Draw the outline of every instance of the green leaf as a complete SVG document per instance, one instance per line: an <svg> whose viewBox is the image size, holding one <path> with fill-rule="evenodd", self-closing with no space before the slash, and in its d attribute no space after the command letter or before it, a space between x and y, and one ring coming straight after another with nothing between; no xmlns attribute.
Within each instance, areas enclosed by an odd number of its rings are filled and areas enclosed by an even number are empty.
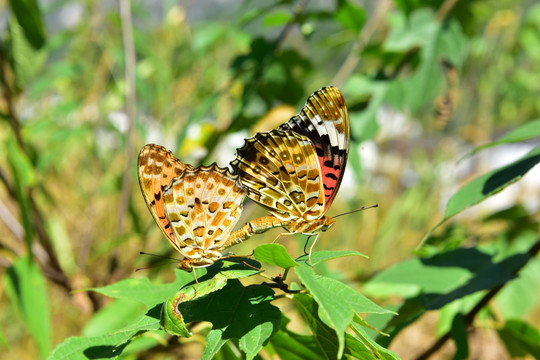
<svg viewBox="0 0 540 360"><path fill-rule="evenodd" d="M6 292L9 297L17 309L37 345L43 359L49 352L51 344L51 332L50 309L48 291L45 279L40 269L31 258L25 256L17 259L11 267L7 269L4 279Z"/></svg>
<svg viewBox="0 0 540 360"><path fill-rule="evenodd" d="M352 329L358 337L358 339L347 333L346 343L350 353L357 359L366 359L389 360L400 360L399 356L391 351L385 348L379 344L367 334L365 330L356 324L352 323L351 326Z"/></svg>
<svg viewBox="0 0 540 360"><path fill-rule="evenodd" d="M48 357L49 360L63 360L110 359L119 356L132 338L138 332L129 330L116 333L90 337L73 337L69 338L60 344L52 351Z"/></svg>
<svg viewBox="0 0 540 360"><path fill-rule="evenodd" d="M190 301L184 301L181 295L176 298L176 302L167 303L168 316L177 317L178 323L169 322L168 325L178 325L174 330L184 334L185 324L194 321L210 321L213 326L208 336L210 345L206 348L202 358L209 358L219 350L227 339L238 339L241 350L245 352L248 359L252 359L261 349L263 345L279 327L281 316L279 309L269 303L274 299L272 290L264 286L257 286L245 287L237 280L230 280L224 288L202 297L198 297ZM168 326L167 331L172 330Z"/></svg>
<svg viewBox="0 0 540 360"><path fill-rule="evenodd" d="M498 334L512 357L526 357L527 355L531 355L536 359L540 359L540 332L536 328L529 324L520 320L508 320L502 329L498 330Z"/></svg>
<svg viewBox="0 0 540 360"><path fill-rule="evenodd" d="M23 30L25 36L29 43L36 49L40 49L45 43L45 28L43 24L41 13L38 4L38 0L9 0L10 6L18 22Z"/></svg>
<svg viewBox="0 0 540 360"><path fill-rule="evenodd" d="M502 136L496 141L480 146L473 150L472 155L477 153L483 150L502 144L520 142L536 138L540 136L540 119L536 120L530 121L508 132Z"/></svg>
<svg viewBox="0 0 540 360"><path fill-rule="evenodd" d="M118 299L109 303L92 316L92 317L84 326L82 333L85 336L95 336L113 332L115 331L124 330L123 328L132 323L146 312L144 305L134 299Z"/></svg>
<svg viewBox="0 0 540 360"><path fill-rule="evenodd" d="M499 192L509 185L517 181L540 161L540 144L523 157L506 166L491 171L477 178L470 182L453 195L448 202L445 214L445 220L451 217L465 209Z"/></svg>
<svg viewBox="0 0 540 360"><path fill-rule="evenodd" d="M182 286L193 281L193 275L176 269L175 274L177 277L175 282L168 284L153 284L146 278L136 278L126 279L113 284L98 288L91 288L86 290L91 290L113 298L129 300L135 300L143 304L148 308L164 302L169 297L177 291Z"/></svg>
<svg viewBox="0 0 540 360"><path fill-rule="evenodd" d="M319 307L319 316L325 324L336 331L339 342L338 356L342 357L344 348L344 332L351 322L355 313L391 313L391 311L382 308L348 286L334 279L315 274L312 267L302 262L301 266L296 267L295 270L299 278L308 291L312 294Z"/></svg>
<svg viewBox="0 0 540 360"><path fill-rule="evenodd" d="M325 360L325 358L320 351L316 340L314 336L297 334L286 329L286 322L282 321L281 329L273 335L270 341L274 351L275 351L281 360L298 360L309 359L318 360L316 359Z"/></svg>
<svg viewBox="0 0 540 360"><path fill-rule="evenodd" d="M335 15L335 19L345 28L353 30L357 32L361 30L365 22L367 17L364 9L349 1L340 1L340 4Z"/></svg>
<svg viewBox="0 0 540 360"><path fill-rule="evenodd" d="M257 269L261 265L252 259L232 258L218 261L209 267L196 270L197 285L194 274L179 270L175 270L176 279L173 283L167 284L151 284L147 278L137 278L127 279L104 287L87 289L95 291L110 297L121 299L131 299L136 300L144 304L149 308L164 302L180 289L184 296L193 296L196 292L198 297L222 288L226 283L228 279L236 279L251 276L261 271Z"/></svg>
<svg viewBox="0 0 540 360"><path fill-rule="evenodd" d="M359 252L355 251L350 251L346 250L342 251L330 251L325 250L321 251L315 252L311 254L311 265L315 265L319 263L338 258L350 256L359 256L363 257L368 258L368 256ZM308 255L302 255L296 260L305 262L303 263L309 262Z"/></svg>
<svg viewBox="0 0 540 360"><path fill-rule="evenodd" d="M266 244L258 246L254 251L254 255L256 259L263 262L281 267L287 269L299 265L291 258L286 249L283 245L274 243L275 244Z"/></svg>
<svg viewBox="0 0 540 360"><path fill-rule="evenodd" d="M320 309L312 297L306 294L296 294L293 298L296 307L307 324L310 328L314 336L319 349L318 352L324 355L324 359L332 359L341 358L338 354L340 347L339 340L334 330L323 322L319 317Z"/></svg>
<svg viewBox="0 0 540 360"><path fill-rule="evenodd" d="M377 274L368 282L363 287L364 292L372 296L385 297L399 295L405 297L413 297L423 292L432 293L444 293L466 283L472 276L471 272L464 268L460 268L458 265L451 267L425 264L422 259L412 259L397 264Z"/></svg>
<svg viewBox="0 0 540 360"><path fill-rule="evenodd" d="M467 359L469 354L468 338L466 324L464 316L458 313L454 318L452 323L452 327L450 333L455 343L457 349L455 354L453 360Z"/></svg>
<svg viewBox="0 0 540 360"><path fill-rule="evenodd" d="M453 216L467 208L472 206L501 191L508 186L517 181L540 161L540 145L538 145L527 154L521 158L508 165L498 168L476 178L457 191L448 201L444 218L434 227L428 232L418 247L422 246L434 230L444 222Z"/></svg>

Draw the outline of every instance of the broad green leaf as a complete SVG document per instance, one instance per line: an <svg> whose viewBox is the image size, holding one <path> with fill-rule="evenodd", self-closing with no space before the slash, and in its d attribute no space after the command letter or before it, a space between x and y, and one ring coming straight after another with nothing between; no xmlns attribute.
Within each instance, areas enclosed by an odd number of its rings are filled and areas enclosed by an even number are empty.
<svg viewBox="0 0 540 360"><path fill-rule="evenodd" d="M306 294L296 294L293 298L296 307L303 318L310 328L313 335L318 346L318 352L324 355L324 359L331 359L342 358L338 355L341 345L335 330L325 324L319 317L320 309L319 307L312 297Z"/></svg>
<svg viewBox="0 0 540 360"><path fill-rule="evenodd" d="M537 146L523 157L506 166L496 169L478 177L470 182L455 193L450 199L447 205L444 221L467 208L499 192L509 185L518 180L540 161L540 146Z"/></svg>
<svg viewBox="0 0 540 360"><path fill-rule="evenodd" d="M292 354L291 359L302 359L296 355L302 350L302 354L308 354L312 351L318 353L318 357L312 357L316 359L320 357L327 359L341 359L339 339L335 330L328 326L319 316L321 312L319 307L312 297L306 294L298 294L293 297L296 306L302 316L309 326L314 336L301 336L288 332L294 338L289 340L285 343L292 347L298 341L298 347L284 354ZM380 355L384 352L376 349L384 349L373 342L373 344L368 344L364 341L360 341L349 334L344 334L345 343L343 349L343 354L345 358L363 359L380 359L372 354ZM396 358L382 357L384 359L394 359ZM303 358L312 358L308 356ZM300 346L304 346L303 350ZM279 336L279 333L275 335Z"/></svg>
<svg viewBox="0 0 540 360"><path fill-rule="evenodd" d="M12 266L8 268L4 277L6 293L17 309L37 345L42 358L46 357L50 350L51 342L51 326L49 298L48 291L45 279L38 265L30 258L26 256L18 258Z"/></svg>
<svg viewBox="0 0 540 360"><path fill-rule="evenodd" d="M527 154L521 158L507 165L489 172L476 178L457 191L448 201L444 218L434 227L428 232L418 247L422 246L434 230L444 222L453 216L467 208L472 206L501 191L508 186L517 181L540 161L540 145L538 145Z"/></svg>
<svg viewBox="0 0 540 360"><path fill-rule="evenodd" d="M220 350L227 341L227 339L223 339L221 332L215 331L211 331L206 338L206 344L201 360L209 360L213 358L216 353Z"/></svg>
<svg viewBox="0 0 540 360"><path fill-rule="evenodd" d="M503 314L505 318L525 318L536 308L540 300L540 258L533 258L520 272L518 277L506 285L500 292L495 299L498 306L499 311Z"/></svg>
<svg viewBox="0 0 540 360"><path fill-rule="evenodd" d="M173 308L166 309L172 317L176 315L181 330L186 327L181 325L194 321L210 321L213 326L208 336L213 346L207 348L203 357L207 358L219 350L225 341L229 339L238 339L240 349L245 352L248 359L252 359L260 350L263 345L278 328L281 316L279 309L269 303L274 299L272 290L264 286L257 286L245 287L237 280L230 280L224 288L190 301L184 301L181 296L176 298L176 303L167 303L167 307L172 306Z"/></svg>
<svg viewBox="0 0 540 360"><path fill-rule="evenodd" d="M322 250L324 251L313 252L311 255L311 264L313 265L330 260L343 257L352 256L360 256L368 258L368 256L356 251L342 250L344 251L332 251ZM308 255L302 255L296 260L305 262L309 262Z"/></svg>
<svg viewBox="0 0 540 360"><path fill-rule="evenodd" d="M41 14L37 0L9 0L10 6L17 20L24 32L26 38L31 45L36 49L40 49L45 43L45 27L44 27Z"/></svg>
<svg viewBox="0 0 540 360"><path fill-rule="evenodd" d="M116 333L90 337L73 337L69 338L57 346L48 356L48 360L61 360L112 359L118 357L129 342L137 333L137 331L130 330Z"/></svg>
<svg viewBox="0 0 540 360"><path fill-rule="evenodd" d="M116 331L123 330L124 327L132 323L146 312L144 305L134 299L118 299L109 303L92 316L92 317L84 326L82 333L85 336L95 336Z"/></svg>
<svg viewBox="0 0 540 360"><path fill-rule="evenodd" d="M399 356L391 351L385 348L379 344L366 333L366 330L354 323L350 325L358 338L356 338L349 334L346 334L346 341L347 347L355 359L366 359L389 360L400 360Z"/></svg>
<svg viewBox="0 0 540 360"><path fill-rule="evenodd" d="M536 138L540 136L540 119L527 122L520 126L508 132L497 140L493 142L480 146L473 150L472 154L475 154L483 150L502 144L520 142Z"/></svg>
<svg viewBox="0 0 540 360"><path fill-rule="evenodd" d="M376 313L383 314L392 312L380 307L362 295L346 285L334 279L318 275L314 271L312 267L306 264L303 264L295 268L297 274L302 283L311 294L319 306L319 317L324 321L326 325L335 330L339 341L339 349L338 354L341 358L344 348L344 332L351 322L355 313Z"/></svg>
<svg viewBox="0 0 540 360"><path fill-rule="evenodd" d="M364 9L349 1L345 0L340 2L340 4L335 15L335 19L344 27L348 29L354 30L355 32L359 32L363 26L366 20L366 13Z"/></svg>
<svg viewBox="0 0 540 360"><path fill-rule="evenodd" d="M193 275L188 273L177 270L176 273L177 277L175 282L168 284L153 284L146 278L136 278L126 279L113 284L98 288L92 288L88 289L113 298L129 300L135 300L143 304L148 308L163 302L180 288L185 285L193 281Z"/></svg>
<svg viewBox="0 0 540 360"><path fill-rule="evenodd" d="M259 272L256 268L261 266L255 261L250 259L230 258L231 259L222 260L209 267L196 270L198 286L194 274L179 270L175 271L176 279L173 283L167 284L151 284L147 278L136 278L128 279L103 287L89 289L114 298L123 299L134 299L144 304L149 307L162 303L181 289L185 296L197 292L200 296L222 288L229 279L237 279L253 275Z"/></svg>
<svg viewBox="0 0 540 360"><path fill-rule="evenodd" d="M540 333L537 328L525 322L518 320L508 320L502 329L498 330L498 334L512 357L525 357L529 354L536 359L540 359Z"/></svg>
<svg viewBox="0 0 540 360"><path fill-rule="evenodd" d="M266 244L258 246L254 251L254 255L256 259L263 262L281 267L287 269L298 265L290 256L287 252L286 248L280 244L275 243L271 244Z"/></svg>
<svg viewBox="0 0 540 360"><path fill-rule="evenodd" d="M318 344L314 336L308 335L300 335L286 329L286 324L282 321L281 329L272 336L270 343L273 349L280 359L285 360L296 360L311 359L315 360L319 359L322 360L326 359L319 349Z"/></svg>
<svg viewBox="0 0 540 360"><path fill-rule="evenodd" d="M363 287L364 292L372 296L383 297L399 295L406 297L413 297L423 292L434 293L444 293L464 284L472 277L471 272L457 265L453 266L431 266L423 262L422 259L412 259L397 264L377 274L368 282Z"/></svg>

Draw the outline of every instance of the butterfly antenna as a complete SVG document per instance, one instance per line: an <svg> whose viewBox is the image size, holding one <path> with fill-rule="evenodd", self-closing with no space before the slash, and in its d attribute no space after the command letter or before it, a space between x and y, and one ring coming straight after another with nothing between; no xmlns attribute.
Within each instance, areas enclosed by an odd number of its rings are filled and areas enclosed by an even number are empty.
<svg viewBox="0 0 540 360"><path fill-rule="evenodd" d="M162 266L178 263L181 260L176 259L176 258L160 255L143 252L140 252L140 255L146 255L162 259L170 260L169 262L153 265L137 268L136 267L135 272L142 270L145 270Z"/></svg>
<svg viewBox="0 0 540 360"><path fill-rule="evenodd" d="M180 260L173 257L166 256L143 252L142 251L138 254L142 255L146 255L155 257L159 258L172 260L176 262L179 262Z"/></svg>
<svg viewBox="0 0 540 360"><path fill-rule="evenodd" d="M369 209L373 208L377 208L378 206L378 204L376 204L368 207L362 206L361 208L353 210L348 212L342 213L332 217L332 219L334 219L341 216L350 214L358 212Z"/></svg>

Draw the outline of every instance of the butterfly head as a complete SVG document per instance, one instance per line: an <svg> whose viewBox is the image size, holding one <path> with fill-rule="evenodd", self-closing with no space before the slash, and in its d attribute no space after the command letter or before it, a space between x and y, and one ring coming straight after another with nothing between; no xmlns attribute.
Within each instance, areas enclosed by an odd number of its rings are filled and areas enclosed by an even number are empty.
<svg viewBox="0 0 540 360"><path fill-rule="evenodd" d="M321 232L325 232L327 230L335 224L335 220L329 217L328 217L324 216L326 217L321 218L322 223L320 226L320 230Z"/></svg>

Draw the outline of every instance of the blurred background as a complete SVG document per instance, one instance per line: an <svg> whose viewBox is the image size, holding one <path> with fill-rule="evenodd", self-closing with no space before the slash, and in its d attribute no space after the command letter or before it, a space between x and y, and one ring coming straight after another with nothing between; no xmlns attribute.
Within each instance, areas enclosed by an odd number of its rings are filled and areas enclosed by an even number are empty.
<svg viewBox="0 0 540 360"><path fill-rule="evenodd" d="M172 265L135 273L135 269L155 261L138 252L177 256L152 219L139 190L136 169L137 154L145 143L158 143L172 150L183 163L227 166L246 137L281 124L300 110L309 95L323 86L334 85L343 91L351 117L351 145L345 179L328 216L379 203L379 208L340 217L333 228L320 236L315 250L356 250L369 255L370 259L334 261L327 271L362 291L362 283L389 266L415 256L415 250L425 234L442 219L447 199L460 187L475 176L518 159L536 145L528 142L497 147L470 156L472 150L540 116L540 4L532 0L407 0L193 1L5 0L0 3L0 273L4 280L0 294L0 346L6 358L43 359L55 345L72 336L91 333L91 324L109 300L94 293L74 290L106 285L131 276L147 276L158 282L172 279ZM535 167L518 183L486 201L462 213L438 231L440 241L423 248L423 256L445 249L483 244L495 250L510 246L510 238L500 239L513 228L508 217L488 218L508 211L537 230L540 205L540 171ZM405 359L434 336L437 319L429 316L406 336L393 342L391 348ZM481 358L509 359L499 340L486 330L475 343ZM514 315L540 326L538 287L529 290L536 295ZM230 249L239 254L248 254L258 244L273 241L282 230L273 230ZM302 255L303 237L279 239L293 255ZM248 202L239 225L266 213L261 208ZM168 350L148 350L144 358L162 358ZM190 350L176 344L176 355L189 356ZM503 300L498 311L509 311ZM496 349L496 355L486 356L488 349ZM20 294L30 290L30 298Z"/></svg>

